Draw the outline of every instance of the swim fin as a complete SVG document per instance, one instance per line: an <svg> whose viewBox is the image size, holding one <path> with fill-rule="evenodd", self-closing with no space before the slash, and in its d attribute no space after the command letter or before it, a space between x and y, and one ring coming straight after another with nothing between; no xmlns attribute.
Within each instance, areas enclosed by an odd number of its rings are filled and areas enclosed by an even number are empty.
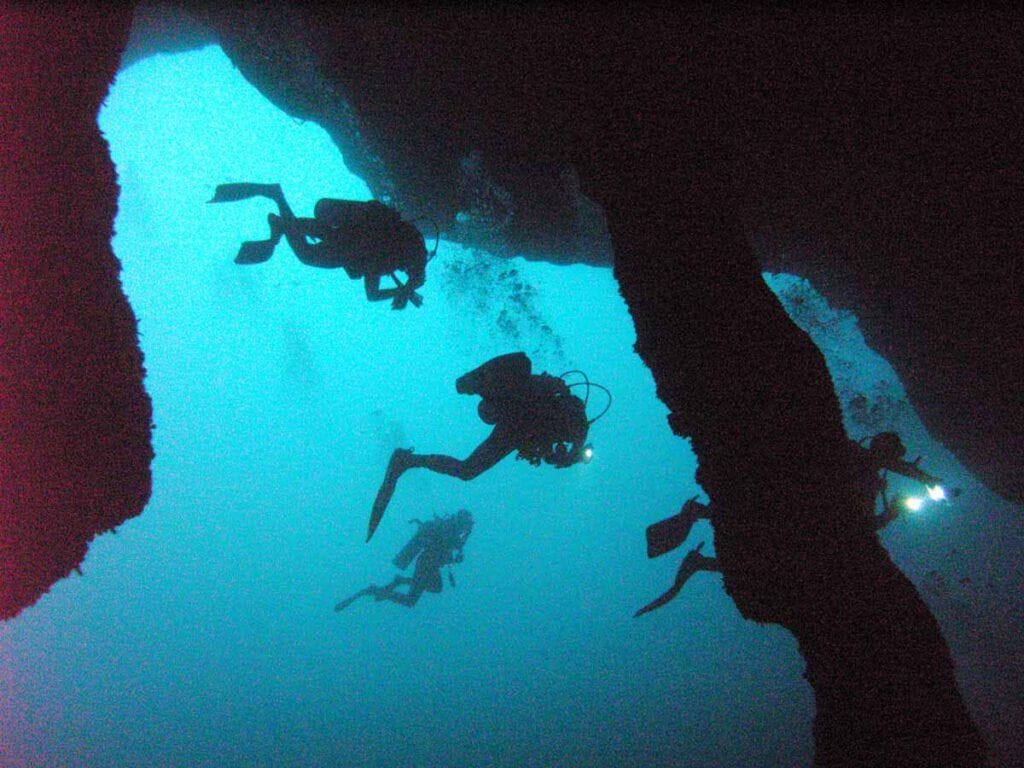
<svg viewBox="0 0 1024 768"><path fill-rule="evenodd" d="M378 526L389 503L394 493L398 479L405 467L404 461L413 451L406 449L395 449L392 455L382 484L374 501L369 522L366 541L369 542Z"/></svg>
<svg viewBox="0 0 1024 768"><path fill-rule="evenodd" d="M279 238L271 238L271 239L259 241L247 241L242 244L234 260L235 264L245 265L262 263L268 260L271 256L278 242Z"/></svg>
<svg viewBox="0 0 1024 768"><path fill-rule="evenodd" d="M676 597L692 575L701 570L717 570L717 563L711 558L701 555L700 551L704 545L703 541L686 555L680 564L673 585L664 593L634 613L635 619L666 604Z"/></svg>
<svg viewBox="0 0 1024 768"><path fill-rule="evenodd" d="M335 605L334 610L335 612L339 612L348 607L360 597L374 594L378 588L372 585L357 592L351 596L341 601Z"/></svg>
<svg viewBox="0 0 1024 768"><path fill-rule="evenodd" d="M698 519L709 519L709 511L708 507L696 501L696 495L686 501L677 514L648 526L646 530L647 550L648 558L652 559L675 549L681 545L688 536L693 526Z"/></svg>
<svg viewBox="0 0 1024 768"><path fill-rule="evenodd" d="M216 186L214 197L207 202L212 203L232 202L244 200L259 196L274 198L280 185L275 184L249 183L228 183Z"/></svg>
<svg viewBox="0 0 1024 768"><path fill-rule="evenodd" d="M648 558L652 559L671 551L680 546L686 539L693 524L693 520L681 512L668 518L650 525L646 529L647 553Z"/></svg>

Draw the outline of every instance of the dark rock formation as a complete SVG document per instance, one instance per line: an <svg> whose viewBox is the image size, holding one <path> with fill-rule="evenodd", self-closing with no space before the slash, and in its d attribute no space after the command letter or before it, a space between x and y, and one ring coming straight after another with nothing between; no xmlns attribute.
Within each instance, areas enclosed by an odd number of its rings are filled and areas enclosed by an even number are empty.
<svg viewBox="0 0 1024 768"><path fill-rule="evenodd" d="M922 13L833 17L803 16L761 29L729 75L728 107L735 116L760 115L732 137L745 166L736 173L745 189L745 215L764 267L796 272L810 279L835 305L853 309L869 343L894 366L929 431L994 491L1021 504L1024 500L1024 356L1024 229L1016 201L1024 192L1024 147L1015 135L1024 106L1023 14L966 12Z"/></svg>
<svg viewBox="0 0 1024 768"><path fill-rule="evenodd" d="M52 584L80 565L91 538L140 513L150 494L150 403L142 385L143 372L134 315L118 283L119 266L110 245L118 195L114 168L96 123L96 114L115 73L131 20L131 10L115 4L89 5L39 3L0 11L5 46L0 68L0 250L0 488L0 618L9 618L37 600Z"/></svg>
<svg viewBox="0 0 1024 768"><path fill-rule="evenodd" d="M815 764L822 766L982 766L985 747L958 693L950 652L935 621L912 584L897 569L873 532L871 478L852 461L838 405L822 355L805 334L794 327L761 279L758 265L731 214L736 202L722 186L721 165L695 163L660 145L658 120L624 118L630 137L618 133L620 151L579 169L587 190L604 203L616 249L615 273L638 330L637 350L652 370L675 432L691 437L700 463L698 479L714 506L715 545L728 592L745 618L784 625L797 638L815 697ZM652 183L664 192L657 205L639 205ZM641 101L635 114L651 114ZM644 161L654 147L658 161ZM660 256L671 242L673 256Z"/></svg>

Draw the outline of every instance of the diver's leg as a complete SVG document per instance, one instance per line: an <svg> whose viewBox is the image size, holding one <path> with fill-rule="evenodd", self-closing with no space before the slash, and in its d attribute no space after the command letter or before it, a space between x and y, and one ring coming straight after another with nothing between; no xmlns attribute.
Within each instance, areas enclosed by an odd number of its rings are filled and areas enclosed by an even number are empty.
<svg viewBox="0 0 1024 768"><path fill-rule="evenodd" d="M393 452L383 481L374 502L368 527L367 542L372 537L394 493L399 478L406 470L414 468L426 468L438 473L456 477L463 480L470 480L495 465L515 449L514 438L509 430L496 426L490 435L464 461L445 455L419 455L408 449L397 449Z"/></svg>
<svg viewBox="0 0 1024 768"><path fill-rule="evenodd" d="M285 198L279 185L267 185L272 188L266 196L278 204L279 215L271 214L268 218L272 238L283 235L291 248L301 262L309 266L328 268L342 267L337 258L325 258L325 251L321 246L322 241L331 234L327 225L318 218L296 217Z"/></svg>
<svg viewBox="0 0 1024 768"><path fill-rule="evenodd" d="M308 266L324 268L335 268L342 266L335 253L333 258L329 258L337 249L325 248L323 244L324 238L330 236L322 222L312 218L302 218L279 216L271 214L268 218L273 238L275 231L278 238L283 234L290 247L302 263Z"/></svg>
<svg viewBox="0 0 1024 768"><path fill-rule="evenodd" d="M349 597L337 603L334 608L335 612L339 612L348 607L359 598L365 596L373 595L377 593L379 588L374 585L371 585L358 591Z"/></svg>
<svg viewBox="0 0 1024 768"><path fill-rule="evenodd" d="M515 450L514 438L511 432L497 425L490 435L463 461L450 456L434 454L418 455L410 452L404 460L406 469L422 467L438 473L458 478L466 481L471 480L494 466Z"/></svg>
<svg viewBox="0 0 1024 768"><path fill-rule="evenodd" d="M377 590L375 597L375 601L389 601L407 607L411 607L415 605L423 589L418 589L412 578L398 575L393 579L391 583L384 588ZM397 587L401 585L409 585L409 589L407 593L398 592Z"/></svg>
<svg viewBox="0 0 1024 768"><path fill-rule="evenodd" d="M396 597L399 598L396 602L410 608L416 605L424 591L423 585L413 581L407 593L403 595L396 592Z"/></svg>
<svg viewBox="0 0 1024 768"><path fill-rule="evenodd" d="M239 264L257 264L268 260L282 235L287 239L289 245L303 263L313 266L336 267L336 263L325 261L318 246L325 234L324 225L316 219L296 217L285 198L280 184L233 183L219 185L216 189L214 196L209 202L214 203L244 200L259 196L268 198L277 204L279 214L269 214L270 237L265 240L243 242L234 261Z"/></svg>
<svg viewBox="0 0 1024 768"><path fill-rule="evenodd" d="M701 542L698 546L687 554L681 563L673 584L666 592L637 611L633 617L638 617L664 605L676 597L690 577L698 571L721 571L720 566L716 558L701 555L700 550L705 542Z"/></svg>

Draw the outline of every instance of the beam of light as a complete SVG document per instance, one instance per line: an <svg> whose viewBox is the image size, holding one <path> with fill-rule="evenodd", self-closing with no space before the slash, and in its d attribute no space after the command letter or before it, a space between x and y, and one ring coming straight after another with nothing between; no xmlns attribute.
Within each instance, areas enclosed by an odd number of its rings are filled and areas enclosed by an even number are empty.
<svg viewBox="0 0 1024 768"><path fill-rule="evenodd" d="M942 485L936 485L927 487L927 493L929 498L934 501L941 501L946 499L946 493Z"/></svg>
<svg viewBox="0 0 1024 768"><path fill-rule="evenodd" d="M920 497L909 497L905 499L904 503L907 509L913 512L919 511L922 507L924 503L924 499Z"/></svg>

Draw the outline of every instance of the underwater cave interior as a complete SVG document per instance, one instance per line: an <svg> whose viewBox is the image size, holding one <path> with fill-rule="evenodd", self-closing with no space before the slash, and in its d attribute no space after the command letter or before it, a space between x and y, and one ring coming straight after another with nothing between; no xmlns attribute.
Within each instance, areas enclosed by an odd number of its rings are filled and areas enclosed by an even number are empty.
<svg viewBox="0 0 1024 768"><path fill-rule="evenodd" d="M268 200L208 205L214 187L225 182L278 182L299 216L323 197L372 198L321 127L285 116L245 81L218 46L137 60L120 71L98 117L121 185L113 248L123 267L121 282L137 316L154 421L153 495L143 514L93 541L79 574L60 581L35 605L1 626L0 760L12 766L485 765L809 765L813 701L795 640L782 628L744 620L714 574L700 574L665 608L636 620L632 612L670 585L682 552L648 562L643 530L701 492L690 445L671 433L650 372L635 352L636 331L610 269L504 257L444 240L429 267L423 306L398 312L366 300L361 286L338 271L304 268L283 242L266 264L238 266L232 260L240 242L266 236ZM853 440L891 428L957 496L906 514L880 534L887 551L922 593L952 649L962 692L999 765L1012 765L1024 719L1020 567L1024 539L1012 506L988 491L925 431L889 364L867 347L851 313L834 309L800 276L765 273L765 281L825 356ZM591 429L595 460L560 471L508 459L469 484L416 471L404 480L375 539L364 544L366 517L389 454L396 446L466 455L485 434L474 399L455 394L455 378L495 354L525 350L539 371L581 370L613 393L612 407ZM451 512L470 508L477 521L455 584L410 610L366 601L339 615L330 609L342 595L392 575L391 559L409 535L409 519ZM713 529L701 521L688 539L713 552ZM595 391L587 407L598 412L606 401ZM896 496L918 490L894 480Z"/></svg>

